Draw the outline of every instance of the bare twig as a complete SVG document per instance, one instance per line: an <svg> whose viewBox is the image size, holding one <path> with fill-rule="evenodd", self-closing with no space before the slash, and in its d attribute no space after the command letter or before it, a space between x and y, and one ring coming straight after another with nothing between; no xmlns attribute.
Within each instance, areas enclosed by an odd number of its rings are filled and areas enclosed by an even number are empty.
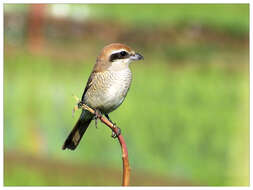
<svg viewBox="0 0 253 190"><path fill-rule="evenodd" d="M130 168L128 158L128 152L126 144L124 139L122 135L121 134L117 136L119 142L121 146L122 153L123 167L123 173L122 186L129 186L130 178ZM103 115L98 115L98 117L101 121L101 122L105 124L116 134L118 134L118 128L105 117L101 116ZM94 110L88 106L84 104L82 104L82 109L83 109L87 110L93 114L96 114L95 110ZM75 95L76 100L80 100L76 97ZM78 109L75 106L74 110Z"/></svg>

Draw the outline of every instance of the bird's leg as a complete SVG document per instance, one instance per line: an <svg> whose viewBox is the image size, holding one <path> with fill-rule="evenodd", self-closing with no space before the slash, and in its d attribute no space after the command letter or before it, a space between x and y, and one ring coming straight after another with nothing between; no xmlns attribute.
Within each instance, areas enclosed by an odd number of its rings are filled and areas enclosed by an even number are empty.
<svg viewBox="0 0 253 190"><path fill-rule="evenodd" d="M102 117L102 115L100 111L96 109L95 112L94 120L95 118L95 125L97 129L97 120Z"/></svg>
<svg viewBox="0 0 253 190"><path fill-rule="evenodd" d="M105 114L106 118L114 125L115 125L117 124L111 121L113 120L110 119L108 114Z"/></svg>
<svg viewBox="0 0 253 190"><path fill-rule="evenodd" d="M121 129L118 127L114 125L115 128L117 128L117 132L116 134L113 130L112 133L111 137L113 138L117 138L121 133Z"/></svg>
<svg viewBox="0 0 253 190"><path fill-rule="evenodd" d="M117 128L117 132L116 134L113 130L112 133L112 135L110 135L114 138L117 138L121 133L121 129L115 125L117 124L111 121L113 120L110 119L108 114L105 114L106 118L112 123L114 128Z"/></svg>

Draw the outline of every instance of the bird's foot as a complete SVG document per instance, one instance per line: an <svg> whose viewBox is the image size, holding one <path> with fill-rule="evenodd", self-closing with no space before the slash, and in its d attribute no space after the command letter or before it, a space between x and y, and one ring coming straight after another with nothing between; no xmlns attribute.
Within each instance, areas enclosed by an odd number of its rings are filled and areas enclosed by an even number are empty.
<svg viewBox="0 0 253 190"><path fill-rule="evenodd" d="M114 128L117 128L117 132L116 134L113 130L112 133L111 137L116 138L121 134L121 129L115 125L117 124L113 122L110 118L108 114L105 114L106 118L112 123Z"/></svg>
<svg viewBox="0 0 253 190"><path fill-rule="evenodd" d="M95 114L94 112L95 116L94 117L95 121L95 125L97 129L97 120L101 118L102 116L101 112L99 110L95 110Z"/></svg>
<svg viewBox="0 0 253 190"><path fill-rule="evenodd" d="M111 137L113 138L117 138L121 133L121 129L114 124L113 123L114 128L118 129L117 130L116 134L113 130L112 133Z"/></svg>
<svg viewBox="0 0 253 190"><path fill-rule="evenodd" d="M80 101L77 103L78 109L82 108L83 104L84 104L83 101Z"/></svg>

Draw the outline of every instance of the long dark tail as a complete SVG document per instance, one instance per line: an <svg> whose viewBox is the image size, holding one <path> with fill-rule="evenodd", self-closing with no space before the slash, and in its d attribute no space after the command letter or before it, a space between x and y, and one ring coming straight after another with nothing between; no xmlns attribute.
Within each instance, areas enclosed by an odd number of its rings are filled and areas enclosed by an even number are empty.
<svg viewBox="0 0 253 190"><path fill-rule="evenodd" d="M63 150L67 148L68 149L75 150L75 149L78 145L82 137L89 125L92 120L92 118L86 121L79 119L74 127L65 141L63 146L62 147Z"/></svg>

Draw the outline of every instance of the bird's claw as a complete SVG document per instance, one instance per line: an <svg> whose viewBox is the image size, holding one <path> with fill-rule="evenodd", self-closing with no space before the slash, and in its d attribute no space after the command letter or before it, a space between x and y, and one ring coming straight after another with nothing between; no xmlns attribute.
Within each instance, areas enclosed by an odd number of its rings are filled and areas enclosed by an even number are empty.
<svg viewBox="0 0 253 190"><path fill-rule="evenodd" d="M117 132L115 133L113 130L112 133L111 137L113 138L117 138L121 133L121 129L120 128L115 126L116 125L112 125L115 127L113 128L117 128Z"/></svg>
<svg viewBox="0 0 253 190"><path fill-rule="evenodd" d="M78 109L82 108L82 107L84 103L81 101L80 100L77 104Z"/></svg>

